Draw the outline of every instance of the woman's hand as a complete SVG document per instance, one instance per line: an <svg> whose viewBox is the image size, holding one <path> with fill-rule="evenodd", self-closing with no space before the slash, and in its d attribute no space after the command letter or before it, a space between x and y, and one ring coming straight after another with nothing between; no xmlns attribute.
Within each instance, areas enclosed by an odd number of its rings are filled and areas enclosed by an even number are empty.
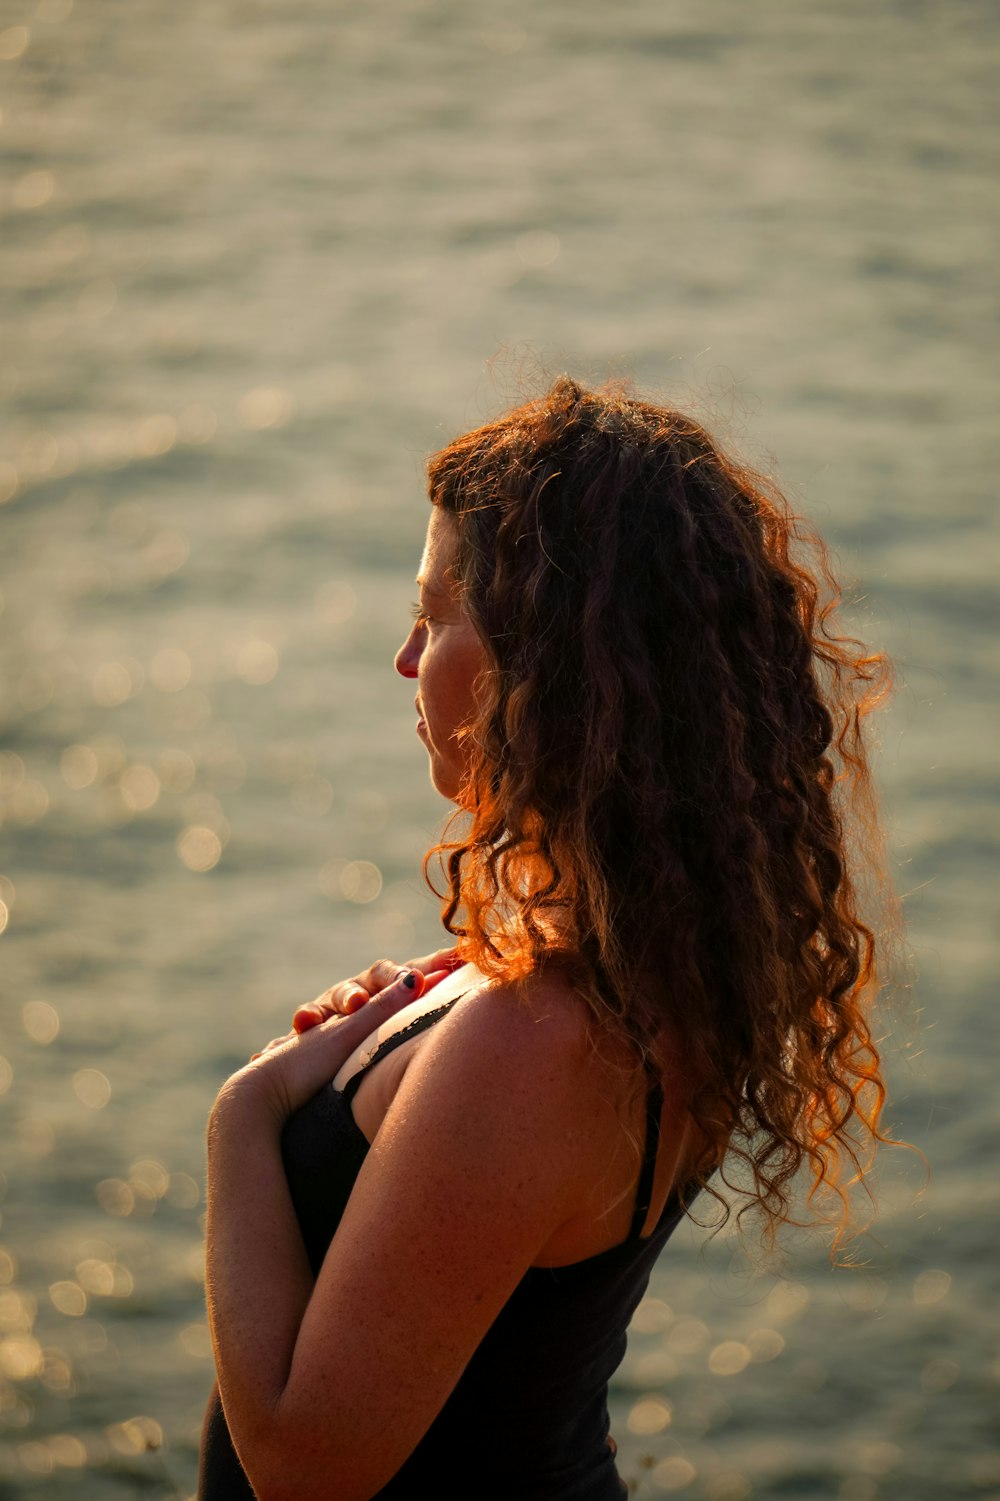
<svg viewBox="0 0 1000 1501"><path fill-rule="evenodd" d="M357 1012L394 982L400 973L401 965L383 958L357 976L334 985L314 1000L298 1008L293 1017L292 1027L296 1033L302 1034L333 1017L347 1017ZM424 980L422 994L462 964L454 948L446 948L409 961L403 968L419 971Z"/></svg>
<svg viewBox="0 0 1000 1501"><path fill-rule="evenodd" d="M294 1031L272 1041L224 1084L212 1113L215 1127L234 1110L269 1114L278 1128L337 1074L340 1067L369 1034L424 992L429 982L417 967L401 967L384 960L380 976L385 981L389 969L392 975L361 1009L350 1015L335 1014L311 1022L304 1034ZM434 974L435 982L449 971L443 970Z"/></svg>

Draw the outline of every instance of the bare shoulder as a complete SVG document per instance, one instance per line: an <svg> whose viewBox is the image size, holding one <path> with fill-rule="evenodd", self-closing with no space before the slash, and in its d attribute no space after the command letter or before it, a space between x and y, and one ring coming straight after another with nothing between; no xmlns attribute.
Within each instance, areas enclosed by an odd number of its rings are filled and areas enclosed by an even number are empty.
<svg viewBox="0 0 1000 1501"><path fill-rule="evenodd" d="M586 1001L562 975L552 974L530 976L522 982L503 984L484 982L464 996L439 1031L443 1048L461 1045L512 1065L567 1068L591 1068L595 1052L594 1024Z"/></svg>
<svg viewBox="0 0 1000 1501"><path fill-rule="evenodd" d="M447 1017L427 1034L425 1047L414 1061L414 1087L431 1078L439 1089L444 1086L455 1101L475 1101L480 1121L493 1104L509 1123L515 1114L527 1131L542 1129L557 1120L566 1123L608 1114L605 1127L619 1108L636 1070L624 1044L602 1034L599 1039L587 1002L561 974L546 974L508 985L485 982L464 996Z"/></svg>

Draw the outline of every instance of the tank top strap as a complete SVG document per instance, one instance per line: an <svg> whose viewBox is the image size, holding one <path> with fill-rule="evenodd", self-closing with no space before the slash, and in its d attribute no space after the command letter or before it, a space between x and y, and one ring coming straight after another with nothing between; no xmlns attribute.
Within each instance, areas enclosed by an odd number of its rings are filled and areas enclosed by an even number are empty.
<svg viewBox="0 0 1000 1501"><path fill-rule="evenodd" d="M433 1025L449 1012L462 995L459 995L424 1013L397 1032L386 1038L362 1067L348 1079L340 1093L343 1100L349 1104L369 1069L403 1043Z"/></svg>
<svg viewBox="0 0 1000 1501"><path fill-rule="evenodd" d="M660 1140L660 1122L664 1100L662 1087L659 1077L651 1074L646 1098L646 1126L644 1150L636 1194L635 1209L629 1235L629 1241L640 1239L652 1200L657 1157Z"/></svg>

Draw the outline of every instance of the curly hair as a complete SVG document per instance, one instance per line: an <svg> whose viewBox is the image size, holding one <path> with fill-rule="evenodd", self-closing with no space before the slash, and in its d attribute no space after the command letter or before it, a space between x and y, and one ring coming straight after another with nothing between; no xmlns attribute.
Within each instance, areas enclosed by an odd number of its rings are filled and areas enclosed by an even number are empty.
<svg viewBox="0 0 1000 1501"><path fill-rule="evenodd" d="M430 499L457 522L456 581L491 664L480 686L481 711L464 732L468 769L458 814L425 861L441 860L443 919L464 954L489 975L516 980L555 962L567 965L597 1022L626 1037L643 1060L665 1068L665 1034L695 1084L689 1110L708 1144L697 1175L702 1186L725 1157L722 1182L763 1214L764 1240L792 1216L791 1182L804 1161L811 1167L813 1208L832 1189L836 1221L848 1223L848 1178L863 1178L876 1141L885 1093L869 1015L877 989L875 929L858 907L885 883L885 861L862 720L890 687L889 663L835 630L836 586L825 547L763 478L721 452L703 427L676 411L634 399L623 386L591 392L564 376L545 395L454 441L429 461Z"/></svg>

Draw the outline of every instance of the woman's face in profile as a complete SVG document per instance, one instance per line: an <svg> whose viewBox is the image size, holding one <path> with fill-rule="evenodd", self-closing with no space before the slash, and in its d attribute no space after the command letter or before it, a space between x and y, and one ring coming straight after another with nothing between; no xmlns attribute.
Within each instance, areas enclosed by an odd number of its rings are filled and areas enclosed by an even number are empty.
<svg viewBox="0 0 1000 1501"><path fill-rule="evenodd" d="M444 797L457 801L465 769L465 757L455 733L474 718L476 710L475 680L488 663L485 650L461 603L452 571L457 549L456 524L448 514L435 506L431 513L418 581L420 600L409 636L395 657L396 670L404 677L416 679L417 689L415 704L419 717L417 731L428 751L432 784Z"/></svg>

